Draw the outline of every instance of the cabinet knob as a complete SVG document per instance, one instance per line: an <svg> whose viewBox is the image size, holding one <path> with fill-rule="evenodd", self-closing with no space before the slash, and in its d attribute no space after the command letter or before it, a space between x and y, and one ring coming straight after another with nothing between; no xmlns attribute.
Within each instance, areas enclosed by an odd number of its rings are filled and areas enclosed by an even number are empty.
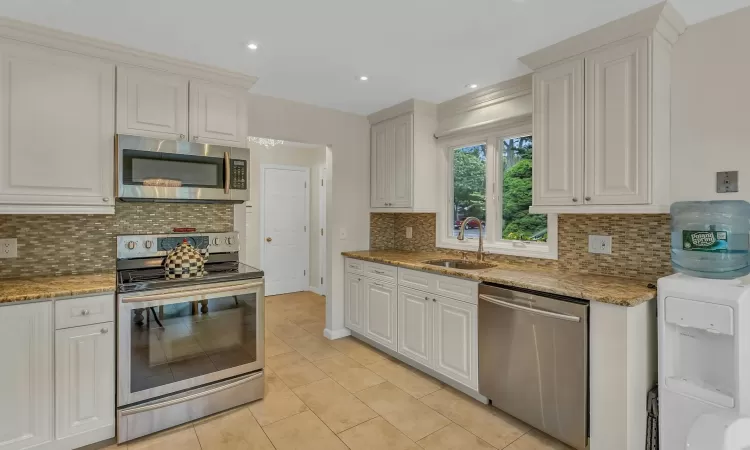
<svg viewBox="0 0 750 450"><path fill-rule="evenodd" d="M272 242L272 238L270 237L268 237L264 240L266 240L266 242Z"/></svg>
<svg viewBox="0 0 750 450"><path fill-rule="evenodd" d="M572 201L574 202L578 202L578 199L577 198L573 198Z"/></svg>
<svg viewBox="0 0 750 450"><path fill-rule="evenodd" d="M84 308L81 312L82 317L83 316L87 316L90 312L89 310L85 309Z"/></svg>
<svg viewBox="0 0 750 450"><path fill-rule="evenodd" d="M436 299L434 298L431 300L434 302L436 302Z"/></svg>
<svg viewBox="0 0 750 450"><path fill-rule="evenodd" d="M179 137L180 140L184 140L185 139L185 135L184 134L180 134Z"/></svg>
<svg viewBox="0 0 750 450"><path fill-rule="evenodd" d="M585 197L585 201L591 201L591 197L587 197L589 196Z"/></svg>
<svg viewBox="0 0 750 450"><path fill-rule="evenodd" d="M109 197L106 197L102 198L102 201L105 202L109 202L110 198L109 200Z"/></svg>
<svg viewBox="0 0 750 450"><path fill-rule="evenodd" d="M107 334L109 330L107 329L109 328L103 328L100 330L101 334Z"/></svg>
<svg viewBox="0 0 750 450"><path fill-rule="evenodd" d="M197 136L193 136L193 141L196 142L198 141L199 137L200 136L195 135Z"/></svg>
<svg viewBox="0 0 750 450"><path fill-rule="evenodd" d="M426 299L424 300L429 301L429 298L427 297L424 298Z"/></svg>

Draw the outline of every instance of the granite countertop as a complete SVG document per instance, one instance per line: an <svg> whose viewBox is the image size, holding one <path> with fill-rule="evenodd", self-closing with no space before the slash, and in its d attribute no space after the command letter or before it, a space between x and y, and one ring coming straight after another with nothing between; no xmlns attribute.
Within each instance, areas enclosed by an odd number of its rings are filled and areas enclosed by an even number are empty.
<svg viewBox="0 0 750 450"><path fill-rule="evenodd" d="M101 273L74 275L44 276L23 278L0 279L0 303L20 302L33 300L111 292L116 292L116 278L114 272L103 272Z"/></svg>
<svg viewBox="0 0 750 450"><path fill-rule="evenodd" d="M394 250L373 250L368 251L343 252L342 255L351 258L429 272L500 284L594 301L629 307L636 306L656 297L656 289L647 287L650 281L609 276L574 273L555 270L527 269L519 265L489 261L496 267L471 271L426 265L421 262L433 259L457 259L444 253L436 252L410 252Z"/></svg>

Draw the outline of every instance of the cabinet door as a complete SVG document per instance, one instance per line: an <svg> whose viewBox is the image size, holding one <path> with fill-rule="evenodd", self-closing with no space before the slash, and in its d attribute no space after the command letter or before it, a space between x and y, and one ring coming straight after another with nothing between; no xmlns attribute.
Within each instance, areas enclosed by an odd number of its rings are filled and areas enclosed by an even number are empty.
<svg viewBox="0 0 750 450"><path fill-rule="evenodd" d="M345 276L345 326L350 329L361 333L363 329L364 313L364 303L363 299L364 289L364 284L361 275L346 273Z"/></svg>
<svg viewBox="0 0 750 450"><path fill-rule="evenodd" d="M586 204L649 204L649 161L650 157L648 133L649 115L649 99L648 40L644 38L606 49L586 58L586 137L585 156Z"/></svg>
<svg viewBox="0 0 750 450"><path fill-rule="evenodd" d="M363 332L365 336L397 352L397 289L395 285L388 284L365 278L364 279L364 327Z"/></svg>
<svg viewBox="0 0 750 450"><path fill-rule="evenodd" d="M0 41L0 169L0 203L31 205L36 204L86 206L113 205L114 187L114 65L100 60L62 51L7 41Z"/></svg>
<svg viewBox="0 0 750 450"><path fill-rule="evenodd" d="M246 90L199 81L190 81L190 136L192 141L196 142L247 148L247 113Z"/></svg>
<svg viewBox="0 0 750 450"><path fill-rule="evenodd" d="M427 293L401 287L398 290L398 352L407 357L428 367L432 367L432 354L433 300Z"/></svg>
<svg viewBox="0 0 750 450"><path fill-rule="evenodd" d="M391 155L388 154L388 122L383 122L375 125L371 129L371 207L376 208L387 207L391 199L390 179L392 175L389 171L389 162Z"/></svg>
<svg viewBox="0 0 750 450"><path fill-rule="evenodd" d="M52 302L39 303L2 307L0 313L0 342L5 343L0 349L3 368L0 372L0 449L20 449L35 446L52 440L53 386L52 345L53 339Z"/></svg>
<svg viewBox="0 0 750 450"><path fill-rule="evenodd" d="M167 73L126 66L117 66L117 132L121 134L127 134L167 139L186 139L188 132L188 80L180 76Z"/></svg>
<svg viewBox="0 0 750 450"><path fill-rule="evenodd" d="M533 135L534 139L533 178L533 205L575 205L583 203L582 193L583 145L583 76L584 64L583 60L576 60L563 64L541 70L533 75Z"/></svg>
<svg viewBox="0 0 750 450"><path fill-rule="evenodd" d="M63 329L56 332L55 344L56 426L56 435L58 439L114 424L115 402L115 329L113 321L99 324Z"/></svg>
<svg viewBox="0 0 750 450"><path fill-rule="evenodd" d="M434 306L434 346L433 367L438 372L473 389L477 388L478 381L477 334L477 309L475 305L443 297L437 297Z"/></svg>
<svg viewBox="0 0 750 450"><path fill-rule="evenodd" d="M413 174L412 164L413 160L413 116L408 114L394 119L388 125L390 165L389 169L392 174L390 184L391 193L388 207L412 207Z"/></svg>

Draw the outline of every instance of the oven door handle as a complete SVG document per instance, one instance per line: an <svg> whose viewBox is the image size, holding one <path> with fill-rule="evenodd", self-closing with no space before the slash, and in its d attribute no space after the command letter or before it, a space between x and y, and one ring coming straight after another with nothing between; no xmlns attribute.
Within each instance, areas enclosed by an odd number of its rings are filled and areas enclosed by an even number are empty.
<svg viewBox="0 0 750 450"><path fill-rule="evenodd" d="M230 157L229 152L224 152L224 191L227 195L230 191Z"/></svg>
<svg viewBox="0 0 750 450"><path fill-rule="evenodd" d="M212 288L205 288L186 291L181 291L163 294L156 294L122 298L122 303L144 302L188 297L225 292L236 291L243 291L263 285L263 282L258 282L254 283Z"/></svg>
<svg viewBox="0 0 750 450"><path fill-rule="evenodd" d="M124 416L135 414L174 405L214 394L243 384L257 379L263 376L264 372L261 372L242 378L236 381L224 384L215 388L209 389L189 395L172 399L162 402L157 402L139 407L125 409L120 412Z"/></svg>

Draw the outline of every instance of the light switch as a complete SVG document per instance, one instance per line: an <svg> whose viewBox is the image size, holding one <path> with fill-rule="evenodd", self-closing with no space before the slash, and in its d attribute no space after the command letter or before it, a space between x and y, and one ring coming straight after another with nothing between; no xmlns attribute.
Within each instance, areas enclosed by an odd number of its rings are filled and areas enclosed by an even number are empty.
<svg viewBox="0 0 750 450"><path fill-rule="evenodd" d="M612 237L610 236L589 235L588 251L591 253L604 254L612 254Z"/></svg>
<svg viewBox="0 0 750 450"><path fill-rule="evenodd" d="M17 258L17 238L9 238L7 239L0 239L0 258Z"/></svg>
<svg viewBox="0 0 750 450"><path fill-rule="evenodd" d="M407 226L409 227L406 227L406 238L408 239L412 239L413 235L413 229L411 226Z"/></svg>

